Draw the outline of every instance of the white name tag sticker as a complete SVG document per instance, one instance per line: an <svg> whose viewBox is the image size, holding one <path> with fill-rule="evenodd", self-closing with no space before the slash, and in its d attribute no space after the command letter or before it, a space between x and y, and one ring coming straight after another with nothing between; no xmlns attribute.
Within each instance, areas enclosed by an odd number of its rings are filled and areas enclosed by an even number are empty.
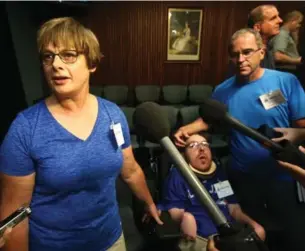
<svg viewBox="0 0 305 251"><path fill-rule="evenodd" d="M268 110L277 106L285 102L286 102L286 100L281 91L281 90L277 89L279 90L272 91L268 93L264 94L259 97L265 109Z"/></svg>
<svg viewBox="0 0 305 251"><path fill-rule="evenodd" d="M219 199L221 199L229 196L234 194L234 193L229 182L228 181L227 179L226 181L220 182L216 184L214 184L214 187Z"/></svg>
<svg viewBox="0 0 305 251"><path fill-rule="evenodd" d="M121 124L119 123L117 123L112 125L112 129L114 133L114 134L118 147L120 147L125 143L123 134Z"/></svg>

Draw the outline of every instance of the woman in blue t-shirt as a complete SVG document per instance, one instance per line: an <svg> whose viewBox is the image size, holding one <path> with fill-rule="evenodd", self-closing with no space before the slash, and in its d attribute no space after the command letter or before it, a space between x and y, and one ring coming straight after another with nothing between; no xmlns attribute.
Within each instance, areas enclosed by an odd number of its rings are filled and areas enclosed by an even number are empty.
<svg viewBox="0 0 305 251"><path fill-rule="evenodd" d="M5 251L95 251L110 250L114 246L120 250L125 250L125 246L116 198L115 183L119 173L139 199L145 203L150 214L161 224L156 208L148 189L141 169L135 160L130 143L129 130L125 117L117 105L89 93L89 78L99 64L101 57L99 43L94 33L70 17L54 18L43 24L38 33L37 41L43 69L47 82L51 90L51 95L44 100L19 113L11 125L1 147L0 157L1 187L0 219L2 220L23 204L30 204L32 211L30 218L25 220L15 228L5 246Z"/></svg>

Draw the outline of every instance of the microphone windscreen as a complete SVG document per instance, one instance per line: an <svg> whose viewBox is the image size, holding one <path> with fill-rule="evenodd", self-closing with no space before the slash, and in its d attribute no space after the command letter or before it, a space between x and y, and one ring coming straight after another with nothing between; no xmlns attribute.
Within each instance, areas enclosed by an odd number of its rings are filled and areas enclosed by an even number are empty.
<svg viewBox="0 0 305 251"><path fill-rule="evenodd" d="M170 126L169 119L165 110L163 110L161 106L154 102L145 102L137 106L133 116L133 120L134 124L137 134L141 135L146 139L152 142L157 143L164 137L169 136L170 132Z"/></svg>
<svg viewBox="0 0 305 251"><path fill-rule="evenodd" d="M204 121L209 122L213 122L220 121L225 118L225 117L227 113L227 107L222 103L214 99L205 99L202 103L199 108L199 114L203 119Z"/></svg>

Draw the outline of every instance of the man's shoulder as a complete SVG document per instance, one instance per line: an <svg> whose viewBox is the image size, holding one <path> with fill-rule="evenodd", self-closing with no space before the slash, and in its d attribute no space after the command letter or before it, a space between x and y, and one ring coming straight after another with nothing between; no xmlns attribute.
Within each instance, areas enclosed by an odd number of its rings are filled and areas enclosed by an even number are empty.
<svg viewBox="0 0 305 251"><path fill-rule="evenodd" d="M275 40L282 38L284 36L288 36L290 35L289 31L288 31L285 29L281 28L278 34L273 37L270 39L269 44L271 43L273 44Z"/></svg>
<svg viewBox="0 0 305 251"><path fill-rule="evenodd" d="M235 76L233 76L225 80L215 87L214 92L214 96L216 93L216 95L223 92L224 91L226 91L232 88L233 88L233 87L235 83Z"/></svg>
<svg viewBox="0 0 305 251"><path fill-rule="evenodd" d="M291 33L289 31L283 28L280 28L280 31L278 35L288 35Z"/></svg>
<svg viewBox="0 0 305 251"><path fill-rule="evenodd" d="M269 87L279 88L283 90L287 90L289 94L292 90L298 91L296 92L301 91L302 88L300 83L297 77L293 74L288 72L284 72L275 70L265 69L265 73L263 78L262 79L262 83L263 85L268 84Z"/></svg>
<svg viewBox="0 0 305 251"><path fill-rule="evenodd" d="M265 72L264 77L266 78L270 77L273 78L284 79L297 80L297 77L293 74L288 72L280 71L272 69L265 69Z"/></svg>

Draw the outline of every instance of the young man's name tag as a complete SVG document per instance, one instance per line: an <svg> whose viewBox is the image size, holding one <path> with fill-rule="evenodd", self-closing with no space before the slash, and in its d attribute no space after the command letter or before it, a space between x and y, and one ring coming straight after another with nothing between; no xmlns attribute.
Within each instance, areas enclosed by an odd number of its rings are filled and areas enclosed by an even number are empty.
<svg viewBox="0 0 305 251"><path fill-rule="evenodd" d="M219 199L221 199L229 196L234 194L234 193L229 182L228 181L228 180L224 181L223 181L216 184L214 184L214 187Z"/></svg>
<svg viewBox="0 0 305 251"><path fill-rule="evenodd" d="M122 131L122 128L120 123L115 123L117 124L112 124L111 128L113 131L118 147L120 147L125 143L124 138Z"/></svg>
<svg viewBox="0 0 305 251"><path fill-rule="evenodd" d="M285 98L282 93L281 90L277 89L279 90L272 91L268 93L264 94L259 97L265 109L268 110L277 106L285 102L286 102Z"/></svg>

